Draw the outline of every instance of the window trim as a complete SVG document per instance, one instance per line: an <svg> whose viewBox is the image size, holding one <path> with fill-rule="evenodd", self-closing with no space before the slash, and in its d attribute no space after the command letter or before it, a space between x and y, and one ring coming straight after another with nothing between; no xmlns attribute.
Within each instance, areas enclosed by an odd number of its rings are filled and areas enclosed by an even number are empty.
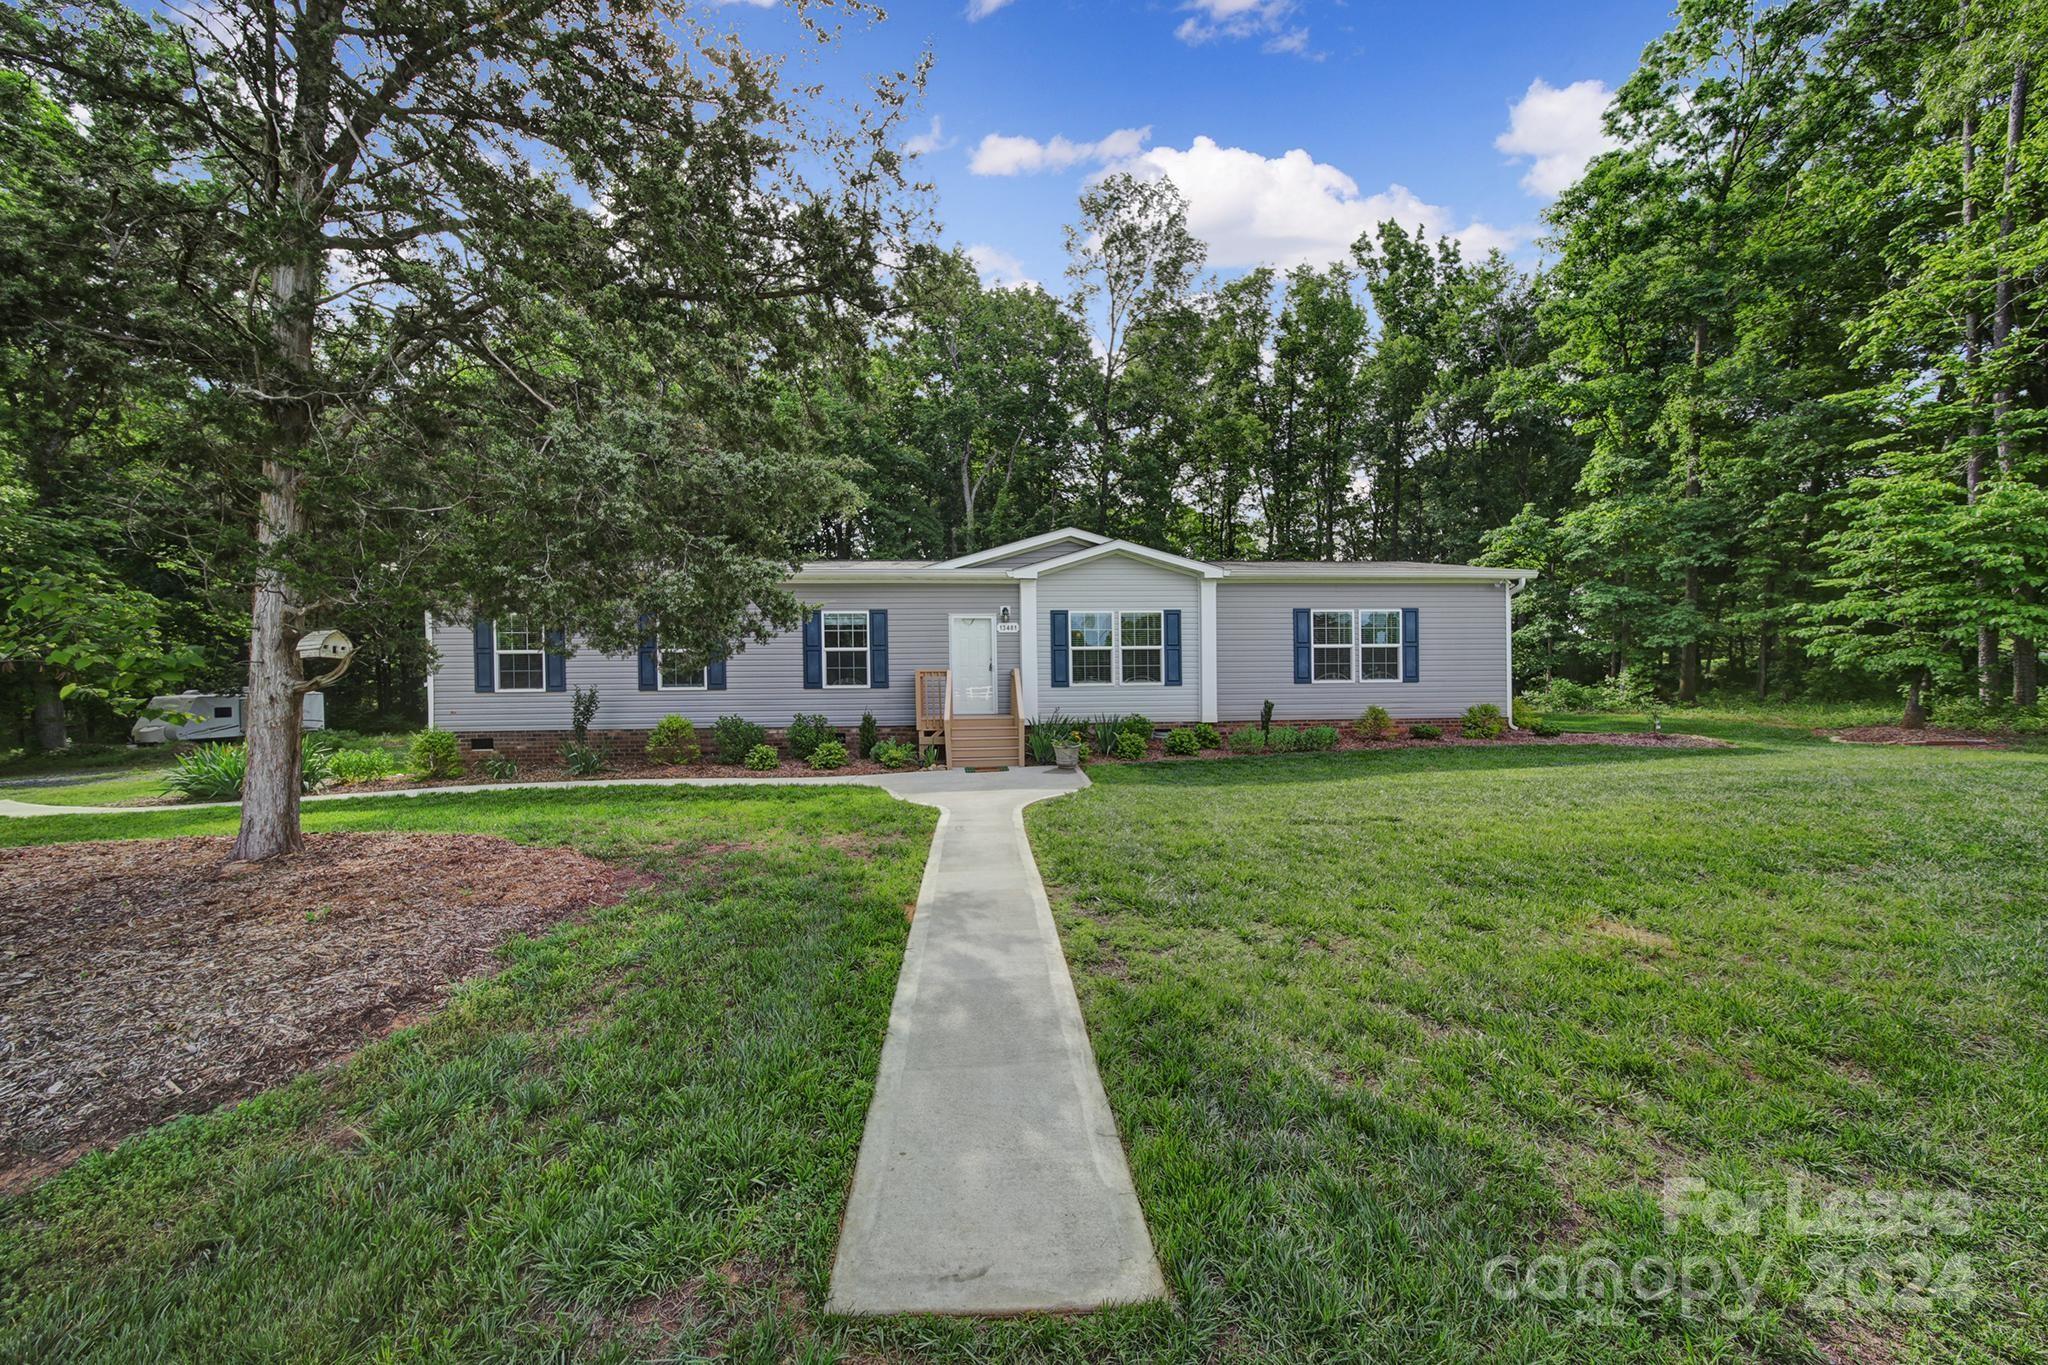
<svg viewBox="0 0 2048 1365"><path fill-rule="evenodd" d="M1354 676L1358 683L1373 683L1400 682L1403 676L1402 659L1405 645L1402 608L1363 607L1355 609ZM1365 629L1363 617L1368 612L1390 616L1395 637L1391 645L1376 642L1369 647L1364 640ZM1365 677L1363 669L1364 650L1392 650L1393 672L1389 677Z"/></svg>
<svg viewBox="0 0 2048 1365"><path fill-rule="evenodd" d="M1310 684L1353 684L1362 681L1360 651L1362 631L1362 620L1358 610L1343 608L1310 608ZM1348 620L1350 640L1345 645L1317 644L1315 640L1315 621L1318 616L1340 617ZM1327 652L1343 649L1347 670L1346 675L1340 678L1321 678L1316 676L1316 662L1319 652Z"/></svg>
<svg viewBox="0 0 2048 1365"><path fill-rule="evenodd" d="M501 693L540 693L546 691L547 675L547 635L545 629L537 630L528 623L524 633L531 637L537 634L541 644L537 647L512 650L504 648L506 618L492 618L493 677L494 691ZM509 686L504 679L504 658L509 655L535 655L539 661L536 683L532 686Z"/></svg>
<svg viewBox="0 0 2048 1365"><path fill-rule="evenodd" d="M862 690L870 688L872 681L872 612L867 609L821 609L818 616L819 640L820 683L823 688L837 690ZM857 649L841 646L832 646L828 642L829 619L835 616L858 616L862 619L863 645ZM863 660L862 679L858 682L831 683L830 658L834 654L860 654Z"/></svg>
<svg viewBox="0 0 2048 1365"><path fill-rule="evenodd" d="M1068 612L1069 630L1067 645L1068 659L1068 686L1079 688L1163 688L1165 684L1165 661L1166 645L1165 614L1171 609L1160 606L1136 606L1114 607L1089 606L1061 608ZM1072 644L1073 616L1103 614L1110 618L1110 639L1107 649L1111 658L1111 679L1106 682L1080 681L1072 659L1077 648ZM1125 680L1123 676L1123 616L1128 615L1153 615L1159 618L1160 644L1131 646L1136 649L1156 649L1160 664L1160 677L1156 680ZM1101 650L1104 646L1085 646L1088 651Z"/></svg>

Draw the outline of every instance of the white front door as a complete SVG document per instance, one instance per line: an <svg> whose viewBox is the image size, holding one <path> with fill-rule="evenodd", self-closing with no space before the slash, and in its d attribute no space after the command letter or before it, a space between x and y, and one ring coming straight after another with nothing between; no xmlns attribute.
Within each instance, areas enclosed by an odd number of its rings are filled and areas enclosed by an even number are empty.
<svg viewBox="0 0 2048 1365"><path fill-rule="evenodd" d="M995 618L991 615L957 615L950 618L950 648L949 665L952 676L955 714L988 715L997 713L997 682L995 668Z"/></svg>

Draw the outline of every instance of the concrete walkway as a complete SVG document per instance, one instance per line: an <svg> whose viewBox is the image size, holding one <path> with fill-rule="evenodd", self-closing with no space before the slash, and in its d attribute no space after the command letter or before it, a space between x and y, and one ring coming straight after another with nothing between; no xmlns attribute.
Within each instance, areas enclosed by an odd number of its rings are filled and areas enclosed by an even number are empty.
<svg viewBox="0 0 2048 1365"><path fill-rule="evenodd" d="M1022 821L1025 805L1085 786L1086 778L1037 768L895 791L942 812L913 920L832 1276L827 1311L863 1315L906 1313L991 1314L1080 1310L1164 1297L1165 1290Z"/></svg>

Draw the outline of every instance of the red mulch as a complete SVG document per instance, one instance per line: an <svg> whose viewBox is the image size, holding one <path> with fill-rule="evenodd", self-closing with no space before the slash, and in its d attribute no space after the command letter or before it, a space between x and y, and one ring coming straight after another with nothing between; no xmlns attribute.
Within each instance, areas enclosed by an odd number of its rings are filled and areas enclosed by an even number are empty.
<svg viewBox="0 0 2048 1365"><path fill-rule="evenodd" d="M488 965L496 946L514 934L539 932L583 910L615 902L646 879L568 849L524 847L495 836L324 833L307 837L305 852L259 864L227 863L228 838L110 841L0 850L0 1193L23 1188L82 1154L177 1114L203 1110L269 1087L361 1046L409 1014L437 1003L453 982Z"/></svg>
<svg viewBox="0 0 2048 1365"><path fill-rule="evenodd" d="M1857 727L1819 732L1841 742L1868 744L1895 744L1952 747L2000 748L2007 747L1999 741L1966 731L1931 726L1915 730L1893 725Z"/></svg>
<svg viewBox="0 0 2048 1365"><path fill-rule="evenodd" d="M741 766L704 762L688 765L658 765L623 761L592 778L575 774L560 766L520 766L511 783L719 777L734 777L785 781L792 777L859 775L911 771L916 768L890 770L874 761L850 758L843 767L818 771L799 761L785 760L778 768L760 772ZM428 789L440 786L494 784L478 764L453 779L423 779L403 774L367 782L324 788L322 793Z"/></svg>

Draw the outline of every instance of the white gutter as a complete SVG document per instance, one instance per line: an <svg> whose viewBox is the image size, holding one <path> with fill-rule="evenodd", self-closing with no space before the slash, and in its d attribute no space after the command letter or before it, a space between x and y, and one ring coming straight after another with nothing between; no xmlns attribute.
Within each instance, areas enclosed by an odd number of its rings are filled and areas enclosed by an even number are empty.
<svg viewBox="0 0 2048 1365"><path fill-rule="evenodd" d="M1510 730L1516 728L1513 723L1514 688L1513 683L1513 599L1529 585L1525 577L1520 579L1502 579L1504 591L1504 652L1506 659L1505 673L1506 703L1504 714L1508 717Z"/></svg>
<svg viewBox="0 0 2048 1365"><path fill-rule="evenodd" d="M437 660L429 666L426 678L426 728L434 728L434 678L439 664ZM431 612L423 613L424 632L431 656L432 651L433 635Z"/></svg>

